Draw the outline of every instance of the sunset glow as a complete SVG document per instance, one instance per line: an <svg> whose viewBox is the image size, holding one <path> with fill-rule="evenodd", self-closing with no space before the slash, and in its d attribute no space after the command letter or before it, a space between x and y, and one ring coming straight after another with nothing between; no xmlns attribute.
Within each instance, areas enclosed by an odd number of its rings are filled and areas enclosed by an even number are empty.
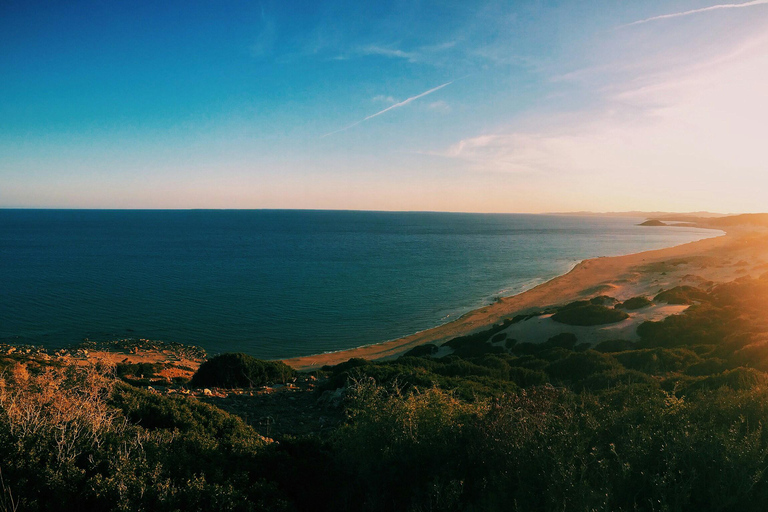
<svg viewBox="0 0 768 512"><path fill-rule="evenodd" d="M513 212L641 210L746 212L763 210L766 187L765 126L768 112L768 3L656 2L541 5L491 2L384 7L353 2L290 7L277 3L178 3L161 9L149 3L118 7L97 3L36 8L32 2L0 6L0 155L0 207L166 208L297 208Z"/></svg>

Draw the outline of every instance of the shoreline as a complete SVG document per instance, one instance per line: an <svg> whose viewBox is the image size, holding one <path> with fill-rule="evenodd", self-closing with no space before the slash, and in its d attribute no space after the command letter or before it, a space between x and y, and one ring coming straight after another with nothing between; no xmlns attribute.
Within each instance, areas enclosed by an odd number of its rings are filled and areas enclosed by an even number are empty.
<svg viewBox="0 0 768 512"><path fill-rule="evenodd" d="M768 236L763 232L756 232L755 228L731 227L725 228L701 225L697 227L720 230L723 234L675 246L619 256L589 258L578 263L568 272L554 277L523 292L501 298L492 304L468 312L455 319L440 325L396 339L339 351L290 358L281 360L297 370L309 371L340 363L352 358L383 360L396 358L416 346L428 343L440 344L455 337L470 334L515 315L546 307L605 294L624 300L639 295L655 295L661 287L667 289L684 284L730 281L743 275L758 275L768 270L768 253L763 257L758 253L763 244L755 243L754 237L759 237L768 250ZM739 257L737 267L732 260ZM751 240L749 244L743 243L747 237Z"/></svg>
<svg viewBox="0 0 768 512"><path fill-rule="evenodd" d="M577 262L572 265L567 272L560 274L534 285L519 292L508 296L501 296L492 304L472 309L454 318L434 326L423 329L397 338L365 344L357 347L329 351L303 356L298 356L290 358L276 359L276 360L284 362L311 357L331 355L353 351L395 342L421 334L444 326L460 320L464 317L480 309L490 306L504 299L523 294L535 288L567 274L586 259Z"/></svg>

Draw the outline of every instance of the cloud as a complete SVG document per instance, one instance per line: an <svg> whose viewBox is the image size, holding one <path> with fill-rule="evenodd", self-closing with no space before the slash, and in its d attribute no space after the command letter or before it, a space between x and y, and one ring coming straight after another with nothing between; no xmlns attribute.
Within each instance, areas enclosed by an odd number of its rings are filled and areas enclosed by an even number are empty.
<svg viewBox="0 0 768 512"><path fill-rule="evenodd" d="M427 108L430 110L443 113L447 113L451 112L451 106L444 101L440 100L438 101L432 102L427 105Z"/></svg>
<svg viewBox="0 0 768 512"><path fill-rule="evenodd" d="M551 173L568 167L571 171L584 171L583 165L573 165L579 160L573 157L585 147L584 141L580 137L571 134L559 135L548 133L536 133L514 132L513 133L489 134L464 139L453 145L440 155L468 163L470 168L477 171L490 172L523 173Z"/></svg>
<svg viewBox="0 0 768 512"><path fill-rule="evenodd" d="M320 137L323 138L340 132L345 131L366 121L376 117L396 108L399 108L408 104L416 100L431 94L453 83L455 81L450 81L419 94L408 98L398 103L396 103L380 111L368 116L361 120L351 124L345 127L325 134Z"/></svg>
<svg viewBox="0 0 768 512"><path fill-rule="evenodd" d="M394 97L390 96L380 95L378 95L374 97L373 96L372 101L377 102L379 102L391 104L397 103L397 101Z"/></svg>
<svg viewBox="0 0 768 512"><path fill-rule="evenodd" d="M708 63L699 63L684 71L675 70L655 77L652 83L638 84L630 79L621 90L609 92L599 105L586 110L531 119L502 131L467 137L441 151L431 154L450 159L476 171L518 173L530 173L554 180L577 177L585 183L602 189L619 182L624 193L631 194L634 187L657 190L659 195L673 195L670 190L706 190L712 194L729 192L741 197L755 197L755 189L768 186L764 155L764 121L768 116L768 91L764 86L768 78L768 37L762 37L743 45L741 51L729 53Z"/></svg>
<svg viewBox="0 0 768 512"><path fill-rule="evenodd" d="M404 60L410 63L423 63L435 65L445 58L445 53L451 51L457 45L457 41L448 41L443 43L428 45L424 45L409 51L402 50L392 45L381 45L375 44L359 47L352 53L359 56L379 56L394 59Z"/></svg>
<svg viewBox="0 0 768 512"><path fill-rule="evenodd" d="M664 19L668 19L717 10L743 8L768 4L768 0L754 0L748 2L736 4L720 4L708 7L697 9L662 15L652 17L626 24L620 27L627 27Z"/></svg>
<svg viewBox="0 0 768 512"><path fill-rule="evenodd" d="M363 55L374 55L407 60L409 62L413 63L420 60L420 55L416 52L407 52L394 48L390 48L374 45L370 45L365 47L360 48L357 52Z"/></svg>
<svg viewBox="0 0 768 512"><path fill-rule="evenodd" d="M258 34L250 48L251 54L255 57L261 58L270 55L273 51L277 38L277 27L274 19L266 15L262 6Z"/></svg>

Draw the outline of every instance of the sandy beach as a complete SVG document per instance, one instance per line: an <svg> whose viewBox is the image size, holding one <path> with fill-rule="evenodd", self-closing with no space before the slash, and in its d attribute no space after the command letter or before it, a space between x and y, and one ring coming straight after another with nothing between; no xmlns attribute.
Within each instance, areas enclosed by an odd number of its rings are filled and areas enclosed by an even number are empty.
<svg viewBox="0 0 768 512"><path fill-rule="evenodd" d="M449 323L399 339L343 351L287 359L283 361L296 369L310 370L343 362L351 358L361 358L373 360L394 358L416 346L427 343L440 344L453 338L474 332L516 315L599 295L608 295L622 301L640 295L652 297L661 290L681 285L702 286L731 281L744 276L756 277L768 271L768 231L758 227L728 227L724 235L668 248L615 257L603 257L585 260L565 274L517 295L502 298L494 304L472 311ZM679 308L655 307L632 315L621 327L623 336L630 339L636 325L645 320L659 320L670 314L680 313ZM547 326L525 323L527 331L514 333L524 341L534 341L548 332ZM584 330L579 337L581 341L597 342L610 337L616 338L617 332L601 332Z"/></svg>

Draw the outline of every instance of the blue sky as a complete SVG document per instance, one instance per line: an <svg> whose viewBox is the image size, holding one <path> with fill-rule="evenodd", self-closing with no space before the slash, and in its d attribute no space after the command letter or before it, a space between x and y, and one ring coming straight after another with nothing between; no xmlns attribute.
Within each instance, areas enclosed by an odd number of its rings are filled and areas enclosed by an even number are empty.
<svg viewBox="0 0 768 512"><path fill-rule="evenodd" d="M511 212L653 210L764 211L768 181L764 145L768 109L768 0L728 3L698 1L590 2L245 2L43 2L6 0L0 3L0 207L175 208L308 208Z"/></svg>

